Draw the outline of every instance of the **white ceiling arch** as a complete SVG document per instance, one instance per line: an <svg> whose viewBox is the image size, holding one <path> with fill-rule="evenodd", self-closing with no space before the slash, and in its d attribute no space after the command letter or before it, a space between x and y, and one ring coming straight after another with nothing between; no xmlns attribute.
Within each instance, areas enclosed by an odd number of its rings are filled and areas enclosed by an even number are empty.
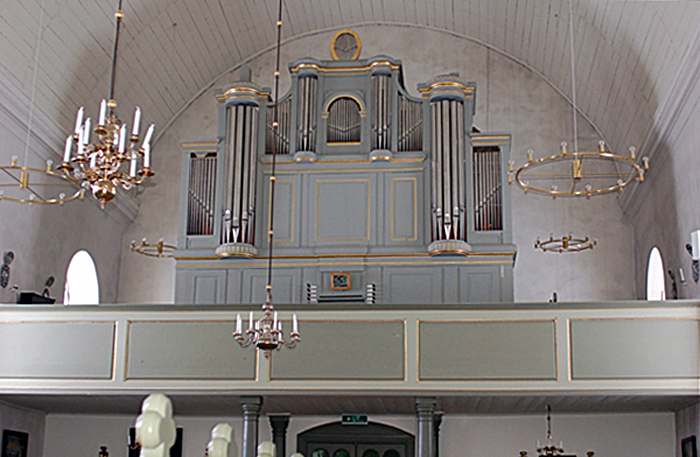
<svg viewBox="0 0 700 457"><path fill-rule="evenodd" d="M269 49L274 42L275 0L133 0L124 3L125 16L118 68L116 97L125 116L137 103L143 107L149 120L165 127L192 98L221 75ZM579 106L617 149L633 144L640 145L653 124L655 113L668 93L690 45L696 37L700 15L700 2L664 1L575 0L574 5L578 98ZM286 41L331 29L363 24L391 24L443 30L484 44L532 68L566 95L571 94L568 46L568 0L332 0L286 0L284 35ZM69 129L76 106L95 106L107 93L115 1L77 0L10 0L0 19L0 83L30 96L35 58L37 63L36 100L45 115Z"/></svg>

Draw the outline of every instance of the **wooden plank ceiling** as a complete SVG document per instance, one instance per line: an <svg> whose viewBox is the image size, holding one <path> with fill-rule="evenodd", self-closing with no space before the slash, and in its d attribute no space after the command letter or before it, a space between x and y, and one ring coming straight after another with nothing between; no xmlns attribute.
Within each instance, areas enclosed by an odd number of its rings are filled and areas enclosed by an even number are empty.
<svg viewBox="0 0 700 457"><path fill-rule="evenodd" d="M438 410L450 415L513 414L542 414L548 404L559 413L644 412L667 412L679 410L698 401L697 396L619 395L569 395L565 396L543 395L478 395L438 396ZM268 414L285 412L294 415L308 415L339 416L345 413L380 415L415 415L415 397L403 395L362 396L358 395L265 395L261 414ZM131 414L135 417L146 394L114 395L94 394L88 395L19 394L0 396L0 402L18 407L59 414ZM182 416L231 416L241 414L240 397L229 393L213 394L168 394L172 400L175 414Z"/></svg>
<svg viewBox="0 0 700 457"><path fill-rule="evenodd" d="M148 121L163 127L201 89L242 61L273 45L276 0L126 0L123 8L126 14L121 42L117 92L122 115L126 116L136 103L144 107ZM574 0L578 98L580 107L615 145L640 144L652 124L656 110L664 100L688 48L696 36L700 15L700 2L659 1ZM107 92L116 0L6 0L0 18L0 84L30 100L35 62L38 68L35 99L43 114L69 130L77 105L96 106ZM285 40L311 32L364 24L398 24L441 29L477 39L515 58L542 74L565 93L570 94L570 72L568 62L568 0L285 0Z"/></svg>

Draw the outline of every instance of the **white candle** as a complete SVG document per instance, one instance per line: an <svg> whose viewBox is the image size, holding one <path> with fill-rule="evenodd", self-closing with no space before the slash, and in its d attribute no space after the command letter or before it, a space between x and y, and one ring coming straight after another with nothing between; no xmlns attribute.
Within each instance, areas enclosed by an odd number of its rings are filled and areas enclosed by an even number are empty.
<svg viewBox="0 0 700 457"><path fill-rule="evenodd" d="M144 147L144 168L150 168L150 144L146 144Z"/></svg>
<svg viewBox="0 0 700 457"><path fill-rule="evenodd" d="M82 126L84 113L84 107L80 107L77 113L77 115L75 127L74 132L77 134L79 134L81 126Z"/></svg>
<svg viewBox="0 0 700 457"><path fill-rule="evenodd" d="M78 156L83 155L84 151L84 144L83 140L84 136L84 129L85 128L81 127L78 132L78 150L77 152Z"/></svg>
<svg viewBox="0 0 700 457"><path fill-rule="evenodd" d="M136 177L137 161L137 154L136 152L132 152L130 162L130 177L134 178Z"/></svg>
<svg viewBox="0 0 700 457"><path fill-rule="evenodd" d="M298 333L298 322L296 314L294 314L293 317L293 333Z"/></svg>
<svg viewBox="0 0 700 457"><path fill-rule="evenodd" d="M278 318L277 317L277 311L275 311L273 315L273 329L276 329L277 327Z"/></svg>
<svg viewBox="0 0 700 457"><path fill-rule="evenodd" d="M282 322L280 321L278 322L278 326L277 328L280 333L282 332Z"/></svg>
<svg viewBox="0 0 700 457"><path fill-rule="evenodd" d="M118 149L120 154L123 154L125 150L126 132L126 125L122 124L119 135L119 144Z"/></svg>
<svg viewBox="0 0 700 457"><path fill-rule="evenodd" d="M92 154L90 158L90 167L93 168L96 166L97 153L96 152Z"/></svg>
<svg viewBox="0 0 700 457"><path fill-rule="evenodd" d="M251 310L249 317L249 330L252 330L253 328L253 313Z"/></svg>
<svg viewBox="0 0 700 457"><path fill-rule="evenodd" d="M150 142L154 131L154 124L151 124L149 127L142 143L144 145L149 144L150 146Z"/></svg>
<svg viewBox="0 0 700 457"><path fill-rule="evenodd" d="M90 140L91 130L91 119L92 118L88 117L85 122L83 134L83 142L85 145L89 144Z"/></svg>
<svg viewBox="0 0 700 457"><path fill-rule="evenodd" d="M105 125L106 115L107 103L105 99L102 99L100 106L98 125L103 126Z"/></svg>
<svg viewBox="0 0 700 457"><path fill-rule="evenodd" d="M134 123L132 133L133 137L134 136L138 135L140 123L141 113L140 107L137 106L135 111L134 118Z"/></svg>
<svg viewBox="0 0 700 457"><path fill-rule="evenodd" d="M236 327L236 334L241 334L242 332L242 320L240 314L237 314Z"/></svg>
<svg viewBox="0 0 700 457"><path fill-rule="evenodd" d="M66 163L70 161L70 155L72 147L72 135L68 135L65 145L64 155L63 162Z"/></svg>

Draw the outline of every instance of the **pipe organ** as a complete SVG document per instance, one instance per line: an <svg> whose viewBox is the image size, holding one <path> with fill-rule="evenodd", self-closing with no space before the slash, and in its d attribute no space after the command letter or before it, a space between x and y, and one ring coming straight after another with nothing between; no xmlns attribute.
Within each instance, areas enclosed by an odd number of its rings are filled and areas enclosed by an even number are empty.
<svg viewBox="0 0 700 457"><path fill-rule="evenodd" d="M512 301L514 253L510 223L510 195L504 190L511 136L506 133L480 133L474 126L476 85L462 81L457 74L443 75L419 85L415 96L405 88L401 62L385 55L363 60L356 57L352 60L319 60L308 58L290 64L291 87L274 108L269 89L254 84L248 69L243 69L238 81L217 91L219 118L217 139L183 141L181 211L176 274L176 303L257 303L265 299L267 239L265 235L271 204L275 209L272 294L276 303L372 302L383 303L482 302ZM275 201L270 203L269 181L272 155L278 156ZM275 108L279 127L272 129Z"/></svg>

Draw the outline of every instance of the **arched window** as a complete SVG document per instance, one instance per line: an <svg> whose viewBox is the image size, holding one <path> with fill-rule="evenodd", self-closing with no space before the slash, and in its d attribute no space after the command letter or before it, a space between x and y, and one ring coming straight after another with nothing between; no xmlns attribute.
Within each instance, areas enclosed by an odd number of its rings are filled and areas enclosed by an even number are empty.
<svg viewBox="0 0 700 457"><path fill-rule="evenodd" d="M81 250L76 253L72 258L67 269L63 303L66 305L94 305L99 304L99 288L97 272L94 261L87 251Z"/></svg>
<svg viewBox="0 0 700 457"><path fill-rule="evenodd" d="M659 249L657 247L653 247L649 256L647 274L647 300L666 300L665 283L665 276L663 262Z"/></svg>
<svg viewBox="0 0 700 457"><path fill-rule="evenodd" d="M359 143L361 140L361 125L360 106L353 98L347 97L338 97L328 108L327 131L327 143L331 144L336 143Z"/></svg>

